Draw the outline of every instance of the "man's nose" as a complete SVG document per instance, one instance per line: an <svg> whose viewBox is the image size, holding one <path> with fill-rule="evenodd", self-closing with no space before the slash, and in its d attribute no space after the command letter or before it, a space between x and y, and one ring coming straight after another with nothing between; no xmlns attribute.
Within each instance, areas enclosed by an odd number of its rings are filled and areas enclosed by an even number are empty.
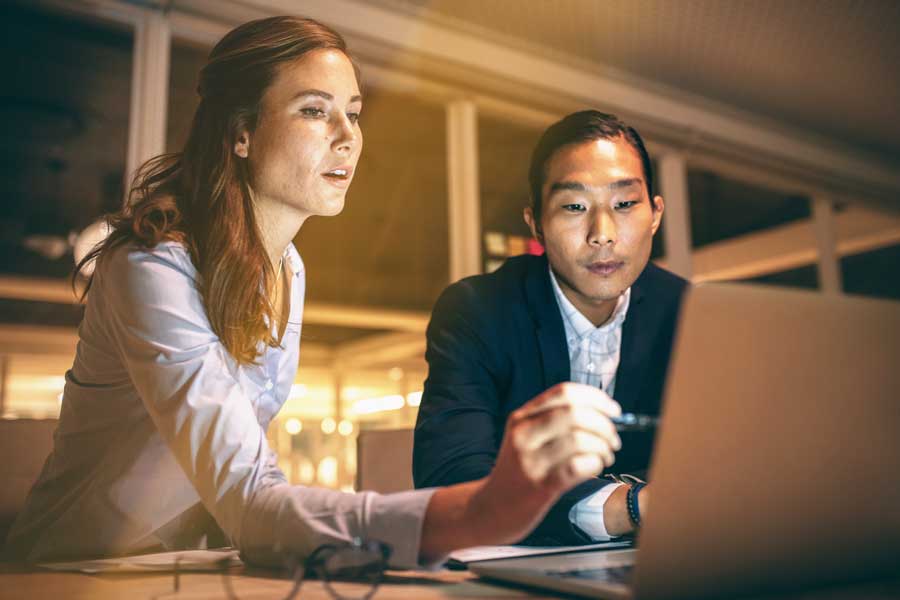
<svg viewBox="0 0 900 600"><path fill-rule="evenodd" d="M613 218L608 211L600 209L592 220L588 240L588 244L600 246L608 244L615 244L617 235L616 226Z"/></svg>

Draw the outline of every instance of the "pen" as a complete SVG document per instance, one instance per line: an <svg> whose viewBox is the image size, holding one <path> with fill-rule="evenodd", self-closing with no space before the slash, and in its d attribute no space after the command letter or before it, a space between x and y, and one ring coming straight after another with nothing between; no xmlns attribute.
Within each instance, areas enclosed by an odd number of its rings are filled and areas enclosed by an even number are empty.
<svg viewBox="0 0 900 600"><path fill-rule="evenodd" d="M610 418L616 427L616 430L620 432L641 432L650 431L656 428L659 423L659 417L655 415L651 415L635 413L628 413L626 412L617 417Z"/></svg>

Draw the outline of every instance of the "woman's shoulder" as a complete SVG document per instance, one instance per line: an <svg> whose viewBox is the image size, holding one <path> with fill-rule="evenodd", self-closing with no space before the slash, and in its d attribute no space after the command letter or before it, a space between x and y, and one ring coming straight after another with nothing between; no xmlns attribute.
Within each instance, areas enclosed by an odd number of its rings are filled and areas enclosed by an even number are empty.
<svg viewBox="0 0 900 600"><path fill-rule="evenodd" d="M149 271L164 273L180 274L195 281L199 275L193 263L189 252L183 243L176 241L164 241L152 247L146 247L132 241L123 244L111 250L103 260L101 270L106 274L114 276L127 276L131 274L145 274Z"/></svg>

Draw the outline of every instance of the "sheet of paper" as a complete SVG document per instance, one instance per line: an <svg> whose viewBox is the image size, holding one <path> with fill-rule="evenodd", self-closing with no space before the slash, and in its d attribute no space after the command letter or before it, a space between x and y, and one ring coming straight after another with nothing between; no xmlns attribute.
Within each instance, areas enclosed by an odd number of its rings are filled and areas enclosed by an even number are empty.
<svg viewBox="0 0 900 600"><path fill-rule="evenodd" d="M57 571L68 571L92 574L107 573L162 571L175 571L177 561L178 571L214 571L222 568L222 560L227 561L227 567L242 565L238 551L231 549L221 549L217 550L188 550L102 559L69 562L39 563L39 567Z"/></svg>
<svg viewBox="0 0 900 600"><path fill-rule="evenodd" d="M463 549L449 554L448 564L464 565L472 562L529 556L567 553L601 549L630 548L633 544L632 540L624 540L618 539L594 544L571 546L482 546Z"/></svg>

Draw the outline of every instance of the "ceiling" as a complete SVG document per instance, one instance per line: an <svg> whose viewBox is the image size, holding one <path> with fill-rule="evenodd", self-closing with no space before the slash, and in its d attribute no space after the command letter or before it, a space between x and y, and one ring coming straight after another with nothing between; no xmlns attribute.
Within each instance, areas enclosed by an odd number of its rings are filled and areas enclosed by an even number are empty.
<svg viewBox="0 0 900 600"><path fill-rule="evenodd" d="M900 2L889 0L791 0L722 1L718 0L527 0L374 0L378 5L503 44L565 62L567 57L595 63L598 73L655 89L662 87L674 93L700 96L834 139L897 169L900 163Z"/></svg>

